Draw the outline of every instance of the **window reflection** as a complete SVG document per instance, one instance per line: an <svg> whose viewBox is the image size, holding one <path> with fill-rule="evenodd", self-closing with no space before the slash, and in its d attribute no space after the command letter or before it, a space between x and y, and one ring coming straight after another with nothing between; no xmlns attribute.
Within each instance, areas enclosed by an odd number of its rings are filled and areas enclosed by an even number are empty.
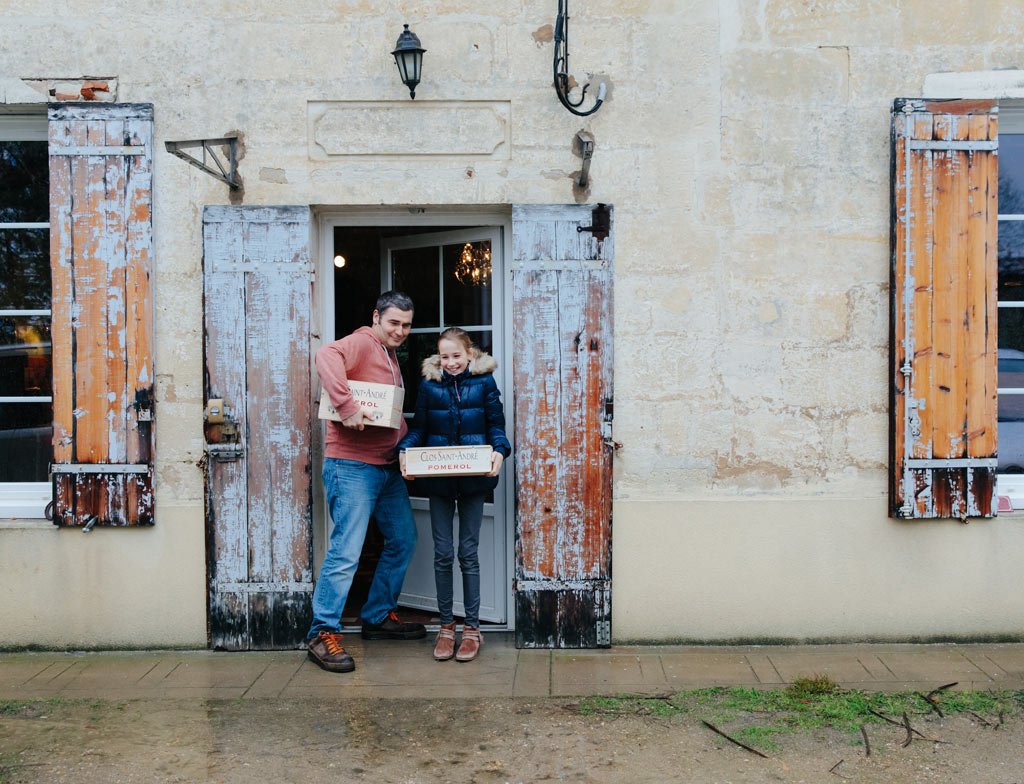
<svg viewBox="0 0 1024 784"><path fill-rule="evenodd" d="M46 141L0 141L0 223L46 223L49 219L48 192L49 185L48 158L48 146Z"/></svg>

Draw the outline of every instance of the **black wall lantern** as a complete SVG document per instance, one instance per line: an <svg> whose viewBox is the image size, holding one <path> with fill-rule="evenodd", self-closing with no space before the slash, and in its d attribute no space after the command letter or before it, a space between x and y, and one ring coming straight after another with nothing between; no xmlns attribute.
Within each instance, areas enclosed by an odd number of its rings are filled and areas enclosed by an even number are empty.
<svg viewBox="0 0 1024 784"><path fill-rule="evenodd" d="M402 81L410 89L410 98L415 99L415 88L419 84L421 77L423 55L426 50L422 48L419 38L409 30L409 24L404 24L404 30L397 39L396 48L392 53L395 59Z"/></svg>

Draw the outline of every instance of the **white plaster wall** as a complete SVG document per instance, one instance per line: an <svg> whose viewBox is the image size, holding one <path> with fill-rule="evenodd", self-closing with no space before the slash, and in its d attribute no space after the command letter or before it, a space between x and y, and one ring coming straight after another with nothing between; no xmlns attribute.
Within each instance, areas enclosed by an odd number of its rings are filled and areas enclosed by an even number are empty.
<svg viewBox="0 0 1024 784"><path fill-rule="evenodd" d="M963 525L956 521L903 522L886 519L885 499L775 499L620 502L616 505L613 580L614 635L617 640L776 642L786 641L983 639L1020 636L1024 620L1020 592L1011 587L1020 579L1020 555L1024 550L1024 519L1009 517Z"/></svg>
<svg viewBox="0 0 1024 784"><path fill-rule="evenodd" d="M0 529L0 644L65 644L55 629L76 629L75 644L203 644L202 454L201 208L229 201L226 187L163 151L163 142L244 132L244 203L335 205L495 205L572 202L573 134L585 127L597 139L589 200L616 204L616 439L624 444L616 464L614 540L615 639L846 638L941 634L1024 634L1024 603L1008 563L1024 561L1019 522L903 526L886 519L889 108L894 97L920 95L928 73L1002 69L1024 63L1024 21L1014 0L946 2L941 15L925 0L854 0L834 4L797 0L593 0L573 5L572 62L577 78L606 73L612 85L606 107L584 120L561 109L550 87L552 0L483 4L467 0L165 1L144 7L121 0L10 0L0 29L0 81L7 96L24 96L16 80L116 76L119 100L155 104L156 359L158 404L157 527L150 531L68 532ZM433 102L488 101L509 104L508 147L491 156L370 156L324 160L310 149L310 102L392 101L414 111ZM389 54L403 22L409 22L428 50L415 104L410 103ZM906 591L896 600L859 567L881 554ZM33 591L34 582L54 579L49 563L60 563L62 591ZM131 596L93 591L99 565L108 586L132 586ZM835 571L808 557L824 550L842 558ZM156 597L173 611L159 617L139 597ZM834 613L820 596L844 598L844 613ZM452 133L442 122L424 128L425 135ZM961 612L939 612L952 599ZM713 597L707 586L730 583Z"/></svg>
<svg viewBox="0 0 1024 784"><path fill-rule="evenodd" d="M206 647L205 594L205 562L201 557L205 538L201 506L157 505L159 524L151 529L96 529L85 535L79 530L59 530L47 523L21 527L0 527L0 647L38 646L60 648L126 647L131 648Z"/></svg>

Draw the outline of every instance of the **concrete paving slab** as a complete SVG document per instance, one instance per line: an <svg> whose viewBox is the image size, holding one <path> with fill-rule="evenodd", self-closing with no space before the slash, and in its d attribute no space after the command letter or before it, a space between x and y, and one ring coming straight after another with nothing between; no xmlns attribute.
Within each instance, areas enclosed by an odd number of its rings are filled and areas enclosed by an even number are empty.
<svg viewBox="0 0 1024 784"><path fill-rule="evenodd" d="M180 688L238 688L243 691L251 686L267 666L264 662L250 656L240 656L236 658L229 654L219 653L206 657L182 657L178 659L178 664L160 681L159 688L169 689Z"/></svg>
<svg viewBox="0 0 1024 784"><path fill-rule="evenodd" d="M705 647L665 646L633 646L591 651L515 650L511 635L490 634L479 659L471 663L435 662L431 654L433 641L362 641L356 636L348 646L358 662L355 673L328 674L308 661L304 651L233 653L201 651L0 654L0 699L84 698L129 699L254 699L317 696L421 697L430 699L457 696L574 696L623 693L664 694L675 690L731 685L778 689L799 675L826 673L848 688L885 691L908 690L927 692L941 684L958 681L957 689L1024 689L1024 645L881 645Z"/></svg>
<svg viewBox="0 0 1024 784"><path fill-rule="evenodd" d="M12 688L20 686L31 680L35 679L48 669L56 665L53 660L0 658L0 689Z"/></svg>
<svg viewBox="0 0 1024 784"><path fill-rule="evenodd" d="M830 655L826 653L816 653L806 654L790 651L782 651L768 656L775 669L788 684L800 677L812 677L816 675L827 675L837 682L860 683L879 679L864 666L858 656L850 654Z"/></svg>
<svg viewBox="0 0 1024 784"><path fill-rule="evenodd" d="M895 676L897 680L910 681L933 681L935 686L954 681L985 682L991 686L991 680L986 673L974 664L959 651L954 649L924 649L912 651L886 652L879 654L879 658Z"/></svg>
<svg viewBox="0 0 1024 784"><path fill-rule="evenodd" d="M303 659L293 655L289 660L271 660L263 671L244 693L244 699L274 698L279 697L286 689L294 676L303 665Z"/></svg>
<svg viewBox="0 0 1024 784"><path fill-rule="evenodd" d="M543 650L523 650L518 652L513 684L513 696L530 697L549 695L551 687L551 655L549 651Z"/></svg>
<svg viewBox="0 0 1024 784"><path fill-rule="evenodd" d="M24 686L32 688L53 688L49 685L70 669L74 667L76 663L75 659L66 658L56 660L46 667L42 669L25 683Z"/></svg>
<svg viewBox="0 0 1024 784"><path fill-rule="evenodd" d="M651 657L647 669L643 665L640 656L632 655L582 653L575 655L554 651L551 662L551 694L556 695L578 695L627 693L663 693L669 689L664 673L656 657Z"/></svg>
<svg viewBox="0 0 1024 784"><path fill-rule="evenodd" d="M743 653L664 653L659 656L668 685L677 689L688 689L718 686L751 685L758 683L758 678Z"/></svg>
<svg viewBox="0 0 1024 784"><path fill-rule="evenodd" d="M746 659L756 675L759 684L771 686L777 686L787 683L774 666L771 659L767 654L758 653L756 654L747 654Z"/></svg>
<svg viewBox="0 0 1024 784"><path fill-rule="evenodd" d="M978 652L992 662L1008 675L1019 677L1024 677L1024 647L994 647Z"/></svg>

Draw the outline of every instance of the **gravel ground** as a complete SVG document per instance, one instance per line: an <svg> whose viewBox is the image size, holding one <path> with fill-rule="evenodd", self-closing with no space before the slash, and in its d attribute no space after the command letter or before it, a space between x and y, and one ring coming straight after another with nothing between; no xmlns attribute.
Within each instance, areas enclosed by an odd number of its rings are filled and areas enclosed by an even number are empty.
<svg viewBox="0 0 1024 784"><path fill-rule="evenodd" d="M965 782L969 784L1024 784L1024 723L1020 715L1008 716L1002 726L986 726L976 717L915 716L914 727L943 744L917 739L904 749L904 729L886 724L869 726L870 757L859 737L832 730L808 730L774 737L778 746L763 759L712 733L694 714L672 717L580 715L574 700L367 700L338 701L216 701L48 702L0 712L0 784L39 782L107 783L112 782L372 782L376 784L543 782L710 782Z"/></svg>

